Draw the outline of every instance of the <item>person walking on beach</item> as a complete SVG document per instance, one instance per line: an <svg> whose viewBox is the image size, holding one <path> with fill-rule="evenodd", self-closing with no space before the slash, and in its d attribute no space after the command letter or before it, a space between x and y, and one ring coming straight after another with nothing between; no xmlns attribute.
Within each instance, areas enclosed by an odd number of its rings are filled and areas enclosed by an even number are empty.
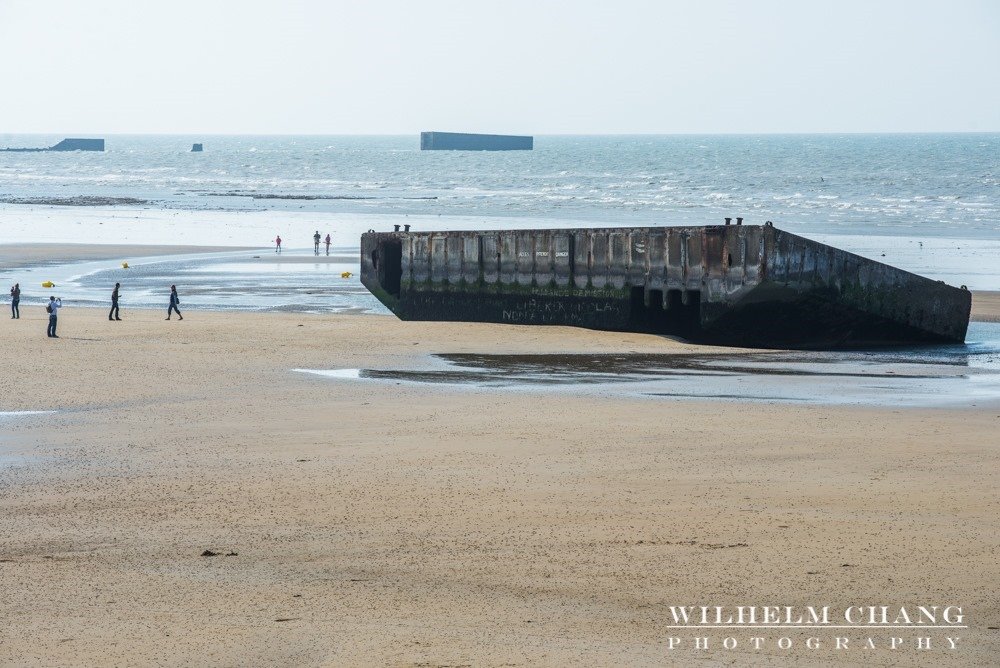
<svg viewBox="0 0 1000 668"><path fill-rule="evenodd" d="M317 230L313 236L314 242L314 254L318 256L319 254L319 249L321 238L319 231Z"/></svg>
<svg viewBox="0 0 1000 668"><path fill-rule="evenodd" d="M60 338L56 335L58 311L62 306L61 299L54 296L50 296L50 301L46 306L46 310L49 315L49 319L47 331L47 336L51 338Z"/></svg>
<svg viewBox="0 0 1000 668"><path fill-rule="evenodd" d="M171 312L176 312L180 320L184 320L178 308L179 302L175 284L171 286L170 299L168 309L168 314L166 320L170 320Z"/></svg>
<svg viewBox="0 0 1000 668"><path fill-rule="evenodd" d="M17 283L10 289L11 301L12 319L19 319L19 308L20 292L19 283Z"/></svg>
<svg viewBox="0 0 1000 668"><path fill-rule="evenodd" d="M329 233L325 236L326 256L329 256L330 247L331 243L331 237Z"/></svg>
<svg viewBox="0 0 1000 668"><path fill-rule="evenodd" d="M111 295L111 309L108 317L109 321L113 320L120 321L119 312L119 295L120 283L116 283ZM114 316L112 319L112 313Z"/></svg>
<svg viewBox="0 0 1000 668"><path fill-rule="evenodd" d="M282 241L280 235L278 235L275 240L276 246L276 253L281 253L281 243Z"/></svg>

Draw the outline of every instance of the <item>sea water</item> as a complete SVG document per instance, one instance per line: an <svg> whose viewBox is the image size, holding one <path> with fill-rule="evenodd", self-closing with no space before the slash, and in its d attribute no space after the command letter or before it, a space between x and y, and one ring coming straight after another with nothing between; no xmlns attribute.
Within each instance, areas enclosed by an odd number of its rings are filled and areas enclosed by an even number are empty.
<svg viewBox="0 0 1000 668"><path fill-rule="evenodd" d="M537 136L534 151L487 152L419 151L418 136L375 137L108 136L106 152L0 153L0 200L41 203L80 196L141 199L144 207L187 210L286 211L570 219L608 224L717 224L726 214L816 233L893 234L984 238L1000 231L1000 134L923 134L915 135L617 136ZM0 146L50 144L61 137L0 135ZM204 153L190 153L192 141L204 142Z"/></svg>
<svg viewBox="0 0 1000 668"><path fill-rule="evenodd" d="M176 283L192 307L327 311L381 310L357 281L359 235L368 229L385 230L406 222L418 230L643 225L720 224L724 216L742 216L750 224L772 220L777 227L936 279L985 291L1000 288L1000 134L929 134L917 135L663 136L539 136L532 151L496 152L420 151L418 137L107 136L105 153L0 153L0 242L167 244L246 246L259 250L212 257L160 258L118 258L113 261L0 272L0 280L21 281L25 305L44 296L35 284L51 279L62 295L84 305L104 303L115 280L123 283L123 307L165 305L164 290ZM312 235L330 233L338 262L303 263L312 253ZM62 137L0 135L0 146L48 146ZM263 261L278 235L284 239L286 263ZM204 153L190 153L193 142L204 143Z"/></svg>

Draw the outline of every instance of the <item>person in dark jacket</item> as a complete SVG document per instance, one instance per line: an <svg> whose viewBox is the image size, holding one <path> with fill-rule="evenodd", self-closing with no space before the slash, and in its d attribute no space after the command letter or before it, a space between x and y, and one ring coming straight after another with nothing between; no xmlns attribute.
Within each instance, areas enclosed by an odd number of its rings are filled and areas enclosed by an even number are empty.
<svg viewBox="0 0 1000 668"><path fill-rule="evenodd" d="M17 283L10 289L12 319L19 319L19 310L20 290L19 283Z"/></svg>
<svg viewBox="0 0 1000 668"><path fill-rule="evenodd" d="M108 317L109 321L114 320L120 321L119 312L119 295L120 283L116 283L111 296L111 309ZM111 317L113 313L114 317Z"/></svg>
<svg viewBox="0 0 1000 668"><path fill-rule="evenodd" d="M184 320L178 307L179 303L179 299L177 294L176 285L171 285L170 299L168 309L168 314L166 320L170 320L171 313L176 312L180 320Z"/></svg>

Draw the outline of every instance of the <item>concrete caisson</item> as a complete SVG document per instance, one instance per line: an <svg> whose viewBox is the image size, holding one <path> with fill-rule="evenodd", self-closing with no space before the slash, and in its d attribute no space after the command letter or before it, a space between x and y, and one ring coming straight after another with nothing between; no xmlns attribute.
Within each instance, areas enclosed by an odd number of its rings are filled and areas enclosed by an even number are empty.
<svg viewBox="0 0 1000 668"><path fill-rule="evenodd" d="M361 282L402 320L440 320L576 326L603 330L645 332L672 335L703 343L769 348L827 348L963 342L971 309L971 293L765 225L724 225L692 227L656 227L438 232L368 232L361 237Z"/></svg>

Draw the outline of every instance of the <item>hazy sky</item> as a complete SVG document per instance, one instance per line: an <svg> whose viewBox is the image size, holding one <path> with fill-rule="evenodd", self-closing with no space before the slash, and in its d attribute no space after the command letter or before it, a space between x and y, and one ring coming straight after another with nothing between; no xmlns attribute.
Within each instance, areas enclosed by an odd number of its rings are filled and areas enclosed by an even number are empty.
<svg viewBox="0 0 1000 668"><path fill-rule="evenodd" d="M673 1L605 0L549 1L251 0L0 0L0 133L413 133L427 129L531 133L638 133L1000 131L1000 0Z"/></svg>

